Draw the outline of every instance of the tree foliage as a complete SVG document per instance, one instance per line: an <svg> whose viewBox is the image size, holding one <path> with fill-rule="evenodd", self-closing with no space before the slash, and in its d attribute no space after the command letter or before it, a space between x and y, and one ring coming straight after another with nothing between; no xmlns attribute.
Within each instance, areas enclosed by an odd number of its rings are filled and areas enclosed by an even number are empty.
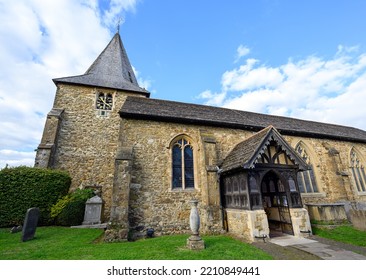
<svg viewBox="0 0 366 280"><path fill-rule="evenodd" d="M58 200L56 204L52 206L51 211L51 217L54 218L57 225L66 226L72 226L79 225L83 222L85 207L85 202L94 195L92 189L78 189L73 192L66 195Z"/></svg>

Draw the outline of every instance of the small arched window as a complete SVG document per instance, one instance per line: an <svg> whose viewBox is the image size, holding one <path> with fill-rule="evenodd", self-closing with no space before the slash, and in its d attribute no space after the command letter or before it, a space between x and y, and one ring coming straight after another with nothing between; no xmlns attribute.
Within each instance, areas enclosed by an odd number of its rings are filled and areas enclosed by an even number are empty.
<svg viewBox="0 0 366 280"><path fill-rule="evenodd" d="M299 187L301 193L316 193L318 192L318 188L316 182L315 176L309 154L308 153L305 148L305 145L301 142L296 146L295 150L301 157L311 168L310 170L302 171L303 172L298 172L297 178Z"/></svg>
<svg viewBox="0 0 366 280"><path fill-rule="evenodd" d="M356 149L352 148L350 156L350 166L353 178L358 192L366 192L366 178L365 174L364 165L361 159L361 158L355 150Z"/></svg>
<svg viewBox="0 0 366 280"><path fill-rule="evenodd" d="M193 148L189 140L183 137L175 141L172 146L172 189L194 189L194 167Z"/></svg>

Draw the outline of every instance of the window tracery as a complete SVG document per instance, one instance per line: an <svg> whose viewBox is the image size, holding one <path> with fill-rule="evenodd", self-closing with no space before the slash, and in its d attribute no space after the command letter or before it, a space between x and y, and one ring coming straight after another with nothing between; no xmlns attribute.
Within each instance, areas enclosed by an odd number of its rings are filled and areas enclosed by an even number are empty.
<svg viewBox="0 0 366 280"><path fill-rule="evenodd" d="M361 158L358 154L357 154L355 150L352 148L350 156L350 166L353 178L358 192L366 192L366 178L363 161L362 163Z"/></svg>
<svg viewBox="0 0 366 280"><path fill-rule="evenodd" d="M299 187L301 193L316 193L318 192L318 188L317 186L314 172L310 157L304 146L302 142L300 142L296 147L296 151L301 157L311 168L310 170L306 170L301 172L298 172L297 178Z"/></svg>

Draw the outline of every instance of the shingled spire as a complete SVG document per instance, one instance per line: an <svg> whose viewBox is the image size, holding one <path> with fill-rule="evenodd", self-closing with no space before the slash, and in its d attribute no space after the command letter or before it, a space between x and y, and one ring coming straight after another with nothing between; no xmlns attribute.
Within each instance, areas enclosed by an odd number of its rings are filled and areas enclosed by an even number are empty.
<svg viewBox="0 0 366 280"><path fill-rule="evenodd" d="M117 32L106 47L89 68L84 75L81 75L68 77L53 79L54 83L64 83L94 86L129 91L144 95L149 97L150 93L139 86L120 36L118 32Z"/></svg>

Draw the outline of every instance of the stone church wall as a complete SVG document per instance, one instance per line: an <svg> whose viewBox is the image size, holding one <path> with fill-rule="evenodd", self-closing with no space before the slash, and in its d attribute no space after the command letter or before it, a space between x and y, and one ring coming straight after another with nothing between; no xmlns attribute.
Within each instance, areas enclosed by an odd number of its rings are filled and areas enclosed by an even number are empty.
<svg viewBox="0 0 366 280"><path fill-rule="evenodd" d="M229 152L233 145L245 139L250 133L240 130L233 130L172 123L168 123L136 120L123 120L121 124L121 145L126 147L132 146L134 155L133 162L132 181L130 197L130 228L142 232L147 228L154 228L158 233L167 234L189 231L190 199L199 199L199 208L201 219L201 230L209 232L220 232L222 228L222 214L220 208L219 183L215 167L219 164L218 160L223 158ZM171 183L171 151L169 147L172 140L180 135L185 135L192 140L194 152L195 178L195 190L172 190Z"/></svg>
<svg viewBox="0 0 366 280"><path fill-rule="evenodd" d="M208 179L211 175L208 170L221 162L235 145L254 133L249 131L183 124L125 119L121 123L121 146L133 146L133 157L132 185L130 197L130 228L142 232L147 228L151 227L161 234L168 234L188 231L189 211L189 200L195 198L200 201L199 207L203 230L218 232L222 225L221 211L219 207L219 186L216 173L216 180ZM319 193L302 195L304 204L322 204L337 203L350 200L364 200L366 196L361 196L356 194L349 171L349 153L354 143L336 141L332 140L304 138L289 136L283 136L294 148L300 140L304 142L311 148L315 163L314 167ZM181 133L193 139L195 163L195 190L179 191L171 189L171 153L169 147L172 140ZM210 137L215 145L215 150L208 151L204 141L205 135ZM208 216L215 215L216 226L208 227ZM205 158L211 153L215 153L213 162L208 164ZM359 149L364 151L365 145L357 145ZM209 196L207 189L209 188L215 190ZM208 208L212 207L212 211L208 214Z"/></svg>
<svg viewBox="0 0 366 280"><path fill-rule="evenodd" d="M55 155L53 168L57 168L68 170L72 178L71 190L78 188L92 187L100 190L105 204L104 221L108 221L111 204L111 200L113 181L114 176L116 151L118 146L120 117L118 112L126 98L127 94L119 91L78 86L59 84L56 94L53 108L63 108L64 110L58 140L58 148ZM109 93L113 94L114 103L112 111L108 112L109 116L100 116L99 111L95 109L96 93L98 90L105 93Z"/></svg>
<svg viewBox="0 0 366 280"><path fill-rule="evenodd" d="M108 116L100 116L95 108L95 100L98 89L88 87L59 84L56 94L53 109L64 109L58 128L57 149L53 159L53 167L68 170L72 178L72 189L89 187L100 188L105 205L104 222L109 220L112 201L112 191L115 178L115 162L118 149L126 147L131 148L133 152L129 201L129 227L142 235L146 228L154 228L158 234L166 234L189 231L189 216L190 208L189 201L194 198L200 200L199 207L202 223L202 231L219 233L222 228L222 213L220 209L219 183L216 168L236 144L243 141L254 133L244 130L140 120L121 119L118 113L128 94L123 92L103 89L102 93L113 93L114 105ZM345 203L347 209L352 209L355 204L366 205L366 195L357 193L349 168L351 148L355 147L362 154L366 154L366 145L325 139L305 138L283 135L285 139L294 148L301 140L309 150L319 192L311 194L302 194L303 204L316 205L339 203ZM169 146L174 138L182 134L186 135L191 139L194 147L195 181L195 190L171 190L171 153Z"/></svg>

